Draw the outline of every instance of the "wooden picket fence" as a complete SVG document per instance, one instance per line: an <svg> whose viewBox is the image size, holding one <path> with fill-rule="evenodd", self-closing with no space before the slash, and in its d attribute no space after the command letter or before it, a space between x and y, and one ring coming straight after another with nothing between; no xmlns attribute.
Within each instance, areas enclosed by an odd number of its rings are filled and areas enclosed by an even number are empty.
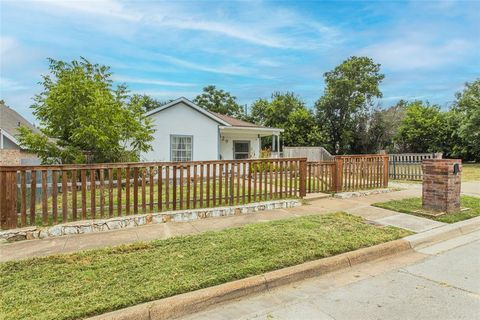
<svg viewBox="0 0 480 320"><path fill-rule="evenodd" d="M423 174L421 164L424 159L442 159L442 153L404 153L402 154L389 154L389 178L396 180L422 180Z"/></svg>
<svg viewBox="0 0 480 320"><path fill-rule="evenodd" d="M278 158L272 159L229 161L210 161L175 163L126 163L75 165L19 166L8 166L0 167L0 208L1 228L5 229L37 225L49 225L71 221L164 211L240 204L292 197L301 197L305 195L306 158Z"/></svg>
<svg viewBox="0 0 480 320"><path fill-rule="evenodd" d="M388 171L389 164L388 161L388 155L348 155L346 156L335 156L334 161L307 162L307 177L306 184L307 193L324 192L332 192L353 191L378 188L387 187L389 178Z"/></svg>
<svg viewBox="0 0 480 320"><path fill-rule="evenodd" d="M80 220L187 209L214 207L305 196L306 193L351 191L384 187L388 186L388 155L354 155L352 156L336 156L334 161L306 162L306 158L283 158L227 161L202 161L178 163L172 162L95 164L81 165L13 166L0 166L0 229L6 229L38 225L42 226Z"/></svg>

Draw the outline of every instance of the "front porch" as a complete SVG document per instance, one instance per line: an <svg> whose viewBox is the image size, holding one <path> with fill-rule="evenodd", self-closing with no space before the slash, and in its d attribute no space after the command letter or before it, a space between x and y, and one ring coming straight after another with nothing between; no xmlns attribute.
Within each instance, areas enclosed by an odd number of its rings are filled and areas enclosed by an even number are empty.
<svg viewBox="0 0 480 320"><path fill-rule="evenodd" d="M280 149L280 134L285 130L276 128L250 127L243 127L223 126L219 128L219 151L220 160L230 160L253 159L261 158L261 138L272 136L272 157L277 157Z"/></svg>

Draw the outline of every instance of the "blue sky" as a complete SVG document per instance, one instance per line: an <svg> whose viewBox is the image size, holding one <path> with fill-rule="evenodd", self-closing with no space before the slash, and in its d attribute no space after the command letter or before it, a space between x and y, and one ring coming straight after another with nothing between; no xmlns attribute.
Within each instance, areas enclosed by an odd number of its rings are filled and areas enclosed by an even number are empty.
<svg viewBox="0 0 480 320"><path fill-rule="evenodd" d="M454 93L462 88L464 83L480 77L480 1L236 1L170 1L44 1L0 0L0 48L1 52L0 98L30 120L34 120L30 108L33 95L41 91L38 82L47 71L47 57L70 60L83 56L92 61L111 66L116 81L126 83L132 92L145 93L162 100L183 96L193 99L207 84L213 84L234 94L242 104L248 104L260 97L268 98L275 91L294 91L310 106L322 95L324 86L322 74L352 55L366 55L381 64L386 77L381 86L384 97L379 103L383 106L390 106L400 99L420 99L446 106L454 99Z"/></svg>

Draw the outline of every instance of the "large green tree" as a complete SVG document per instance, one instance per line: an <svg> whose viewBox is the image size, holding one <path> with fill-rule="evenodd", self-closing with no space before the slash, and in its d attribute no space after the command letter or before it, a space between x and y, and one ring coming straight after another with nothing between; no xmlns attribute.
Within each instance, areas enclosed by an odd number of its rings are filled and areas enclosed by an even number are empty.
<svg viewBox="0 0 480 320"><path fill-rule="evenodd" d="M331 71L324 74L325 82L325 87L324 94L316 103L317 116L318 126L324 131L327 138L327 149L335 154L339 154L348 152L352 149L352 145L357 125L357 121L362 119L364 114L372 107L375 98L383 97L379 86L384 77L380 72L380 65L373 62L373 60L367 57L357 57L353 56L343 62Z"/></svg>
<svg viewBox="0 0 480 320"><path fill-rule="evenodd" d="M283 135L284 144L288 146L312 146L319 145L321 138L312 112L305 105L305 104L298 96L291 92L282 93L276 92L273 93L270 101L266 99L258 99L252 105L249 117L248 119L258 124L270 127L283 128L285 131Z"/></svg>
<svg viewBox="0 0 480 320"><path fill-rule="evenodd" d="M466 83L463 91L456 93L456 99L449 118L452 127L456 129L452 138L452 142L454 142L452 154L456 156L460 156L466 159L480 161L480 78L470 83Z"/></svg>
<svg viewBox="0 0 480 320"><path fill-rule="evenodd" d="M217 89L214 85L210 85L203 88L203 93L199 95L194 99L194 103L203 108L207 110L235 117L242 118L243 116L243 111L241 106L236 102L236 97L232 95L228 92L221 89Z"/></svg>
<svg viewBox="0 0 480 320"><path fill-rule="evenodd" d="M422 153L425 152L437 152L444 151L449 140L448 137L450 134L448 128L446 113L441 111L440 107L436 105L430 105L426 104L421 101L414 101L406 106L405 116L399 127L395 140L400 146L401 151L416 152Z"/></svg>
<svg viewBox="0 0 480 320"><path fill-rule="evenodd" d="M144 94L132 94L130 98L130 103L133 104L140 104L145 111L146 112L156 109L170 102L172 100L168 101L162 101L155 99L148 95Z"/></svg>
<svg viewBox="0 0 480 320"><path fill-rule="evenodd" d="M24 127L20 129L19 140L24 147L37 153L44 163L83 163L87 161L96 162L109 162L137 160L139 152L149 150L153 131L149 119L145 117L143 107L141 103L129 99L126 85L113 86L109 67L92 63L82 58L71 62L49 59L49 69L50 73L42 77L43 91L34 97L33 112L40 124L42 134L36 134Z"/></svg>

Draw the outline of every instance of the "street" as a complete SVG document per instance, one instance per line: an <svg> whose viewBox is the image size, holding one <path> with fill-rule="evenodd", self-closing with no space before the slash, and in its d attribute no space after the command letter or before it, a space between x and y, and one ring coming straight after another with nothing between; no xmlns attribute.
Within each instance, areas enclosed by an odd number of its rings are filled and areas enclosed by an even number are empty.
<svg viewBox="0 0 480 320"><path fill-rule="evenodd" d="M272 290L267 293L229 302L184 318L185 320L222 319L367 319L480 319L480 231L462 236L388 260L367 263L359 266Z"/></svg>

